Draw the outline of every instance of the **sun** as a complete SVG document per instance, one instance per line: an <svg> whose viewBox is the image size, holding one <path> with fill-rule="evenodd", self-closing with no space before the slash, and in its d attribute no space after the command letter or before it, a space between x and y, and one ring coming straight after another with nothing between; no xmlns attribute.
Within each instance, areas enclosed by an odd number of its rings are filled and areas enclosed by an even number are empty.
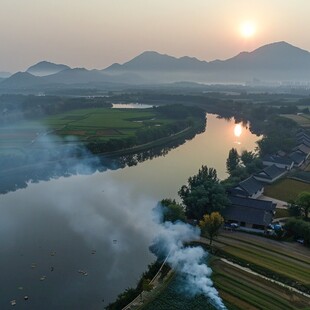
<svg viewBox="0 0 310 310"><path fill-rule="evenodd" d="M244 38L248 38L253 37L256 32L256 27L254 23L249 21L248 21L241 24L240 29L241 34Z"/></svg>

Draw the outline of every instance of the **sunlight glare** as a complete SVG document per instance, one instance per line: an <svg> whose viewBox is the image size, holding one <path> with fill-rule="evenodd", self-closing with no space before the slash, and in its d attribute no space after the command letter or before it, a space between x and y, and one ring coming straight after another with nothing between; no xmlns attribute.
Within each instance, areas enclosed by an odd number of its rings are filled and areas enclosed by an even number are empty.
<svg viewBox="0 0 310 310"><path fill-rule="evenodd" d="M240 137L242 133L242 128L241 124L236 124L234 128L234 134L236 137Z"/></svg>
<svg viewBox="0 0 310 310"><path fill-rule="evenodd" d="M246 38L250 38L251 37L255 34L256 30L256 28L254 24L254 23L248 21L248 22L243 23L240 27L241 35Z"/></svg>

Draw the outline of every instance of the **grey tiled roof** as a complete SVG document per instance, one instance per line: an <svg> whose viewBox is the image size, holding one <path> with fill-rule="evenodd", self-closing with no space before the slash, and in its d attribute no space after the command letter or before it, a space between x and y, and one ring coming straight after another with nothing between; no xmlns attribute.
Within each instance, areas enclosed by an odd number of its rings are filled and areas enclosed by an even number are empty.
<svg viewBox="0 0 310 310"><path fill-rule="evenodd" d="M289 156L296 164L300 164L301 162L305 160L305 154L299 151L294 151L296 152L291 152L293 153L289 154Z"/></svg>
<svg viewBox="0 0 310 310"><path fill-rule="evenodd" d="M273 179L278 177L286 172L286 170L278 167L276 165L272 165L265 168L261 171L255 174L254 176L267 179L269 180L273 180Z"/></svg>
<svg viewBox="0 0 310 310"><path fill-rule="evenodd" d="M266 226L271 223L273 216L273 212L275 209L275 205L270 201L265 201L254 199L238 197L230 196L231 205L227 206L222 212L222 214L226 220L234 220L240 222L245 222L251 224L263 225Z"/></svg>
<svg viewBox="0 0 310 310"><path fill-rule="evenodd" d="M263 187L263 185L252 176L245 180L240 182L238 186L235 188L238 189L239 187L243 190L250 196L254 194L258 191L260 191Z"/></svg>
<svg viewBox="0 0 310 310"><path fill-rule="evenodd" d="M270 162L272 162L276 164L291 165L293 161L289 157L285 156L271 155L267 155L263 157L263 161Z"/></svg>
<svg viewBox="0 0 310 310"><path fill-rule="evenodd" d="M300 144L294 148L293 151L300 151L304 153L305 154L309 154L310 150L310 146L309 148L308 146L304 144Z"/></svg>

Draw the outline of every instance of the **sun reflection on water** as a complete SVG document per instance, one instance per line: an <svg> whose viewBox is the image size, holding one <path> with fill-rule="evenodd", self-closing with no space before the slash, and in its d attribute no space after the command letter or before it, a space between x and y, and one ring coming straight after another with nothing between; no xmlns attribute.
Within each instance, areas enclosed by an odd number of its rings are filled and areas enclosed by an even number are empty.
<svg viewBox="0 0 310 310"><path fill-rule="evenodd" d="M242 125L240 124L236 124L234 128L234 134L236 137L240 137L242 133Z"/></svg>

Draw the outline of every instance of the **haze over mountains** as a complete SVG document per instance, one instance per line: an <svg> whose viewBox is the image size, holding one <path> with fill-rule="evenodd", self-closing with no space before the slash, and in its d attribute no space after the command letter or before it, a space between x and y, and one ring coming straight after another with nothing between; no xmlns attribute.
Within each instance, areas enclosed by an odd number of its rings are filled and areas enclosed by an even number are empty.
<svg viewBox="0 0 310 310"><path fill-rule="evenodd" d="M0 81L0 89L9 89L32 88L37 89L49 87L72 85L87 86L128 84L147 84L170 83L184 81L206 83L242 83L256 79L268 82L299 81L310 81L310 53L285 42L278 42L265 45L251 52L243 52L227 60L203 61L189 57L177 58L151 51L146 52L123 64L114 64L103 70L89 70L82 68L71 68L65 65L54 64L44 61L32 66L24 73L19 72L4 80Z"/></svg>
<svg viewBox="0 0 310 310"><path fill-rule="evenodd" d="M40 76L44 76L54 74L64 70L71 69L69 66L61 64L56 64L49 62L45 61L42 61L28 68L26 72L27 72L33 75Z"/></svg>

